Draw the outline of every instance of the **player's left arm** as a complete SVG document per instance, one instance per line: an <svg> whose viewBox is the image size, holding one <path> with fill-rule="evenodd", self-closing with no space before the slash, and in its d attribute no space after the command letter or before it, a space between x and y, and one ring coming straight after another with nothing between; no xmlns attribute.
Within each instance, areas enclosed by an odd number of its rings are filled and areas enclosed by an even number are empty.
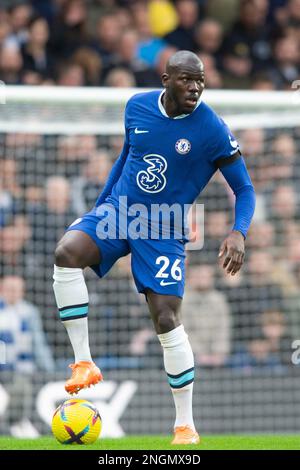
<svg viewBox="0 0 300 470"><path fill-rule="evenodd" d="M255 209L255 192L237 141L223 120L215 114L211 125L210 147L209 157L216 170L220 170L234 193L236 198L235 203L235 221L232 229L230 233L222 243L220 248L219 257L223 264L223 268L227 270L231 275L235 275L240 269L244 261L245 253L245 241L247 234Z"/></svg>
<svg viewBox="0 0 300 470"><path fill-rule="evenodd" d="M217 162L219 168L235 195L235 221L232 230L222 243L220 247L219 257L223 263L223 267L229 274L234 275L240 270L244 261L245 253L245 240L254 214L255 206L255 191L248 172L243 158L238 150L234 154L226 158L220 159Z"/></svg>

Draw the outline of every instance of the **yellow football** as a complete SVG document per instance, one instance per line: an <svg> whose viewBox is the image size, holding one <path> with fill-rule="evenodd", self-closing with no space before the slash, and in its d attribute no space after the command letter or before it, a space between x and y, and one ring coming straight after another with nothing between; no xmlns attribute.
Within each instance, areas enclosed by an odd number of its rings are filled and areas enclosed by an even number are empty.
<svg viewBox="0 0 300 470"><path fill-rule="evenodd" d="M91 402L80 399L70 399L65 401L55 410L52 421L52 432L58 441L63 444L90 444L96 441L100 434L102 426L101 418L98 410Z"/></svg>

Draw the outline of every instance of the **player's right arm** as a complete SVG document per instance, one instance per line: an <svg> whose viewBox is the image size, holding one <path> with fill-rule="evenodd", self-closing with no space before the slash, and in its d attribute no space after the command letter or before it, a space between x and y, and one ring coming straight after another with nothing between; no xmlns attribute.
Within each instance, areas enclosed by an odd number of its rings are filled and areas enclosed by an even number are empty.
<svg viewBox="0 0 300 470"><path fill-rule="evenodd" d="M112 168L108 178L104 187L97 200L95 205L98 206L103 203L106 199L111 193L112 189L115 184L119 179L122 173L123 168L129 151L129 142L125 139L122 151Z"/></svg>

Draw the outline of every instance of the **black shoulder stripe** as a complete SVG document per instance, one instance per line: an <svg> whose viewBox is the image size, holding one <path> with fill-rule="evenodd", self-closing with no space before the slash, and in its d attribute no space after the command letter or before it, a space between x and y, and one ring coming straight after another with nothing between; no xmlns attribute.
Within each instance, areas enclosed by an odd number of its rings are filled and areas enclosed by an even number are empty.
<svg viewBox="0 0 300 470"><path fill-rule="evenodd" d="M216 169L218 169L228 165L241 158L241 153L238 149L234 154L229 157L222 157L218 159L214 162Z"/></svg>

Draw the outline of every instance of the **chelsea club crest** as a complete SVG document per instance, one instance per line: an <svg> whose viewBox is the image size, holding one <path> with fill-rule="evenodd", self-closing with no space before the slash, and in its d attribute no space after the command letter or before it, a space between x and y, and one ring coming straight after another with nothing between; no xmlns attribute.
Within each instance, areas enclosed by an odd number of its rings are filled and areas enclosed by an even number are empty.
<svg viewBox="0 0 300 470"><path fill-rule="evenodd" d="M191 143L186 139L180 139L176 142L175 147L176 151L180 154L182 155L186 155L191 149Z"/></svg>

